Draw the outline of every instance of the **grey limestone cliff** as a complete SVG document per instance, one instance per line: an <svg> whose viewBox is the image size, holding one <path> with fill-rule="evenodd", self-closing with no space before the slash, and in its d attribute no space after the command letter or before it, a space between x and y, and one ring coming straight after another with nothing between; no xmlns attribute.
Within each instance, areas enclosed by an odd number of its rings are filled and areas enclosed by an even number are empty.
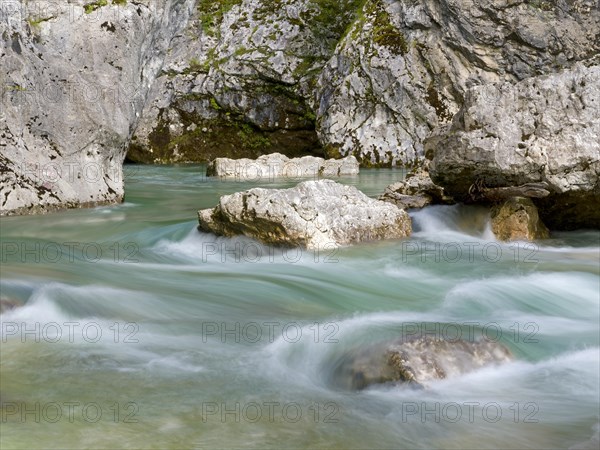
<svg viewBox="0 0 600 450"><path fill-rule="evenodd" d="M130 153L132 160L154 162L210 160L217 156L254 158L263 153L278 152L291 156L323 152L334 157L354 154L363 165L417 164L424 158L423 141L436 126L447 124L462 105L467 88L494 82L515 82L533 76L559 71L600 51L600 16L597 3L590 0L563 1L439 0L230 0L217 2L200 1L187 29L177 37L168 61L153 90L152 98L145 110Z"/></svg>
<svg viewBox="0 0 600 450"><path fill-rule="evenodd" d="M464 106L449 127L439 129L426 143L433 156L430 172L434 181L444 187L449 194L462 201L471 201L474 188L497 188L542 182L549 194L533 201L538 205L542 219L552 228L572 229L582 227L597 228L600 224L600 65L578 64L572 69L549 75L529 78L515 84L502 83L494 85L474 88L468 93ZM490 102L484 93L495 88L499 93L494 102Z"/></svg>
<svg viewBox="0 0 600 450"><path fill-rule="evenodd" d="M426 155L424 143L431 134L442 135L474 89L490 104L503 95L495 86L505 89L533 78L571 70L579 61L588 61L600 52L600 14L596 0L136 0L71 0L60 3L47 1L2 0L0 11L0 84L1 214L20 213L119 201L123 198L122 161L161 163L211 160L217 157L250 158L277 152L293 157L309 155L337 158L354 154L362 166L421 165Z"/></svg>
<svg viewBox="0 0 600 450"><path fill-rule="evenodd" d="M0 184L0 214L38 212L61 208L119 202L123 196L122 164L129 142L145 104L148 92L162 66L173 36L179 28L185 25L193 0L181 0L66 2L2 0L0 23L0 90Z"/></svg>

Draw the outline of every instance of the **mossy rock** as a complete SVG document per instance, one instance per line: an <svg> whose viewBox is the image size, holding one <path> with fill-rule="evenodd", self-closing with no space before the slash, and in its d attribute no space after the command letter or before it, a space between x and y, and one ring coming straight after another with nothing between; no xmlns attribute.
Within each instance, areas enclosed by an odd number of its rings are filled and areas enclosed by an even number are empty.
<svg viewBox="0 0 600 450"><path fill-rule="evenodd" d="M149 148L134 140L130 145L127 156L127 161L141 163L208 162L218 157L239 158L256 158L261 155L277 151L291 157L303 156L312 154L321 155L322 150L314 129L264 131L238 117L221 117L214 119L205 119L188 115L182 115L185 130L182 134L174 135L170 132L169 124L161 120L149 137Z"/></svg>

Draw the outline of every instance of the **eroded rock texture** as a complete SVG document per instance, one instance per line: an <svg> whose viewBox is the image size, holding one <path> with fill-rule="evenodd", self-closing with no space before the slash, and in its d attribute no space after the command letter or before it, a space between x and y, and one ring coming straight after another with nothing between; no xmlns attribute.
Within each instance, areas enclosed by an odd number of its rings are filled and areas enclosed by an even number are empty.
<svg viewBox="0 0 600 450"><path fill-rule="evenodd" d="M451 204L454 202L452 198L445 195L443 188L435 184L431 179L428 171L424 168L419 168L407 174L405 180L388 185L384 192L378 199L394 204L399 207L405 209L416 208L414 209L422 208L431 204Z"/></svg>
<svg viewBox="0 0 600 450"><path fill-rule="evenodd" d="M552 228L598 227L600 223L600 66L580 63L572 69L549 75L529 78L513 85L506 83L474 88L469 91L463 107L450 126L442 129L426 143L434 156L430 170L433 180L445 188L448 193L459 200L470 201L473 185L483 185L489 188L523 185L527 183L544 183L549 195L535 200L543 220ZM497 89L496 101L490 102L486 93Z"/></svg>
<svg viewBox="0 0 600 450"><path fill-rule="evenodd" d="M600 51L600 14L596 0L417 0L74 0L67 2L2 0L0 11L1 96L0 139L3 190L0 196L2 214L119 201L123 195L121 163L127 154L130 161L157 163L212 160L217 157L252 158L275 151L290 156L355 156L363 166L420 165L425 155L423 141L438 127L448 125L474 88L490 105L499 102L514 83L572 68L576 62L590 59ZM570 190L559 207L565 216L577 213L567 205L579 201ZM542 210L557 212L549 202ZM572 183L570 174L561 183Z"/></svg>
<svg viewBox="0 0 600 450"><path fill-rule="evenodd" d="M397 384L406 383L419 387L426 387L434 381L457 376L494 364L498 365L511 361L513 357L509 349L499 343L483 339L478 341L454 340L446 340L428 336L403 338L350 351L337 361L332 380L337 386L349 389L360 390L374 385L390 383Z"/></svg>
<svg viewBox="0 0 600 450"><path fill-rule="evenodd" d="M538 211L530 198L514 197L497 206L492 209L491 220L492 230L497 238L505 241L522 240L529 240L544 239L549 237L549 231L539 217Z"/></svg>
<svg viewBox="0 0 600 450"><path fill-rule="evenodd" d="M129 142L145 104L148 92L161 68L174 34L186 23L193 0L160 0L128 2L109 1L105 2L3 1L0 6L0 89L0 181L2 188L0 199L0 214L39 212L60 208L119 202L123 196L122 164Z"/></svg>
<svg viewBox="0 0 600 450"><path fill-rule="evenodd" d="M250 180L284 178L291 179L330 177L335 177L355 175L359 174L359 163L353 155L340 159L325 159L313 156L305 156L301 158L290 158L278 153L264 155L254 160L244 158L240 159L218 158L208 164L207 171L207 176L214 176L222 178L234 178L240 180Z"/></svg>
<svg viewBox="0 0 600 450"><path fill-rule="evenodd" d="M244 235L258 240L264 243L280 246L299 246L305 248L319 250L366 241L385 239L399 239L409 236L412 230L410 217L405 211L391 204L369 198L353 186L343 185L330 180L305 181L290 189L272 189L256 188L221 197L219 205L214 208L199 211L199 230L226 236Z"/></svg>
<svg viewBox="0 0 600 450"><path fill-rule="evenodd" d="M595 54L600 50L600 17L597 2L590 0L528 2L520 0L400 0L232 0L221 2L199 1L195 18L174 43L167 64L153 90L153 99L146 108L130 156L138 161L211 160L218 156L254 158L263 153L278 152L292 156L325 150L329 156L355 155L363 165L413 164L423 159L423 141L434 127L449 122L462 105L465 91L472 86L503 81L512 83L529 77L556 71Z"/></svg>

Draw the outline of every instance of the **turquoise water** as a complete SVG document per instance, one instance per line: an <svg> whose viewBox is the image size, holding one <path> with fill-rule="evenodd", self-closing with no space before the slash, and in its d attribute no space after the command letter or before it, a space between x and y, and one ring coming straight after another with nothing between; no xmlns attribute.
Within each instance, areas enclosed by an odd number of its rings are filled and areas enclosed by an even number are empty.
<svg viewBox="0 0 600 450"><path fill-rule="evenodd" d="M119 206L63 212L46 216L1 218L2 269L1 296L24 302L26 306L3 314L0 368L1 448L542 448L597 447L599 415L599 303L600 281L598 231L562 232L539 244L495 242L487 224L486 212L475 208L433 207L412 214L415 233L409 240L378 242L319 252L272 249L243 238L220 238L197 231L196 210L214 206L222 195L255 186L284 187L296 184L292 179L276 183L223 181L205 178L201 166L156 167L127 166L126 202ZM386 386L351 393L334 387L334 364L347 350L418 331L445 337L487 336L508 346L515 356L514 362L431 384L426 390ZM385 186L404 177L401 170L363 170L360 176L341 180L375 197Z"/></svg>

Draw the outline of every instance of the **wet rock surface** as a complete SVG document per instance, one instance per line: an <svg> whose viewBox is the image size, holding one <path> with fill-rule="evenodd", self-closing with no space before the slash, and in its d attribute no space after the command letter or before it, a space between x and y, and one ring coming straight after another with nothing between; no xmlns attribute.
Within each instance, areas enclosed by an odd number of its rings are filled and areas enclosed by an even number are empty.
<svg viewBox="0 0 600 450"><path fill-rule="evenodd" d="M427 336L404 338L389 342L385 342L349 352L337 362L333 377L334 384L341 388L360 390L371 386L389 383L398 384L406 383L418 387L425 387L433 381L461 375L489 365L506 363L512 360L512 353L502 344L485 340L476 341L456 340L450 341Z"/></svg>
<svg viewBox="0 0 600 450"><path fill-rule="evenodd" d="M453 198L446 196L442 187L436 185L431 179L427 170L423 169L417 169L406 176L405 180L389 185L378 199L394 204L403 209L416 208L422 208L431 204L453 204Z"/></svg>
<svg viewBox="0 0 600 450"><path fill-rule="evenodd" d="M491 218L492 230L498 239L506 241L521 240L528 240L545 239L550 237L549 231L539 217L537 209L531 199L520 197L514 197L504 202L503 204L495 206L492 210Z"/></svg>
<svg viewBox="0 0 600 450"><path fill-rule="evenodd" d="M0 300L0 314L11 311L15 309L23 306L23 304L19 301L5 297L1 297Z"/></svg>

